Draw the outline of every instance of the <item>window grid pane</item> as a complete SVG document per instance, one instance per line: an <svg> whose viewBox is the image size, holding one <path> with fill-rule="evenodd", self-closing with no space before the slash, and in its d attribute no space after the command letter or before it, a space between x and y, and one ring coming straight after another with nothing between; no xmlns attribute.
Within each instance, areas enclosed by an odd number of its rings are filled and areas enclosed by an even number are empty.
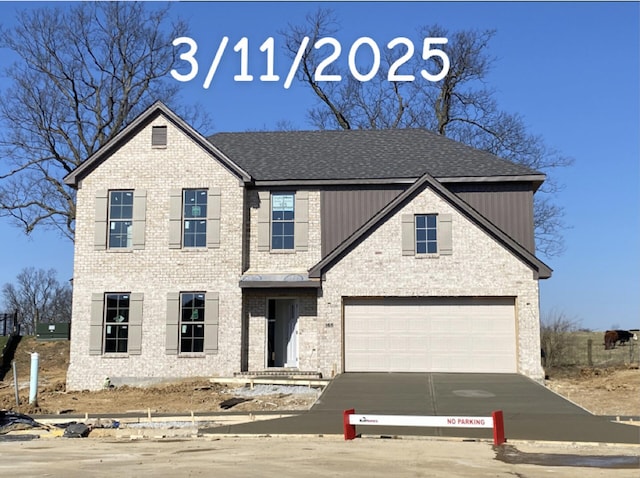
<svg viewBox="0 0 640 478"><path fill-rule="evenodd" d="M417 215L415 219L416 235L416 254L437 254L437 215L433 214L429 214L427 215Z"/></svg>
<svg viewBox="0 0 640 478"><path fill-rule="evenodd" d="M128 349L128 333L130 294L108 294L105 296L104 341L104 353L127 353Z"/></svg>
<svg viewBox="0 0 640 478"><path fill-rule="evenodd" d="M192 247L206 247L207 209L207 203L208 191L205 189L188 189L183 191L183 247L187 248Z"/></svg>
<svg viewBox="0 0 640 478"><path fill-rule="evenodd" d="M193 293L181 293L180 328L180 353L200 353L204 351L204 329L205 307L205 294L201 292Z"/></svg>
<svg viewBox="0 0 640 478"><path fill-rule="evenodd" d="M109 196L109 225L108 248L128 248L132 246L133 191L129 190L124 190L120 191L110 191Z"/></svg>
<svg viewBox="0 0 640 478"><path fill-rule="evenodd" d="M295 195L292 193L276 193L271 195L271 249L278 250L289 250L294 249L294 235L295 213L294 209Z"/></svg>

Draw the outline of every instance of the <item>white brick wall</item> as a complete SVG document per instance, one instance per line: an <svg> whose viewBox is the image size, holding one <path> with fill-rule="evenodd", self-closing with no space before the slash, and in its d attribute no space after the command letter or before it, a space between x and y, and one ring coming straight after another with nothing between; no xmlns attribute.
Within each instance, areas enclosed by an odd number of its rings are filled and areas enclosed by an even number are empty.
<svg viewBox="0 0 640 478"><path fill-rule="evenodd" d="M160 116L86 177L78 191L74 275L73 319L70 364L67 385L69 389L93 389L101 387L105 376L114 379L131 377L148 379L168 377L228 375L240 369L241 293L238 284L242 271L242 219L237 212L243 210L243 189L238 179L170 123ZM218 354L189 358L165 354L165 332L167 292L212 291L220 293ZM89 326L91 294L105 292L143 292L142 355L117 358L89 355ZM221 245L219 249L199 250L183 250L169 249L169 193L171 189L221 187ZM97 190L111 189L147 189L145 249L126 252L94 251L94 235L95 197ZM168 147L164 149L151 149L151 126L168 124Z"/></svg>
<svg viewBox="0 0 640 478"><path fill-rule="evenodd" d="M266 306L268 298L293 297L299 298L299 369L330 376L342 370L342 298L355 296L515 296L519 372L536 379L542 378L543 372L540 365L538 285L530 269L428 189L423 192L392 217L326 273L322 291L284 292L246 291L244 305L238 282L244 270L248 273L305 272L320 260L320 191L309 191L309 248L307 252L285 253L258 252L256 235L258 197L255 191L245 192L238 179L161 116L146 127L84 179L78 192L74 278L74 295L71 358L67 385L69 389L100 389L104 378L142 380L178 377L229 375L242 369L259 370L266 368ZM220 296L218 354L190 358L165 354L166 308L167 292L206 291L218 292ZM115 358L89 355L89 326L92 293L135 292L144 293L141 355ZM146 189L147 195L145 249L126 252L94 251L95 197L97 190L111 189ZM221 188L220 249L190 250L169 249L169 193L171 189L196 188ZM420 259L401 255L401 217L403 213L436 213L453 215L453 255ZM151 127L155 125L168 125L168 148L151 149ZM251 220L250 227L243 225L243 212ZM244 232L248 254L242 258Z"/></svg>

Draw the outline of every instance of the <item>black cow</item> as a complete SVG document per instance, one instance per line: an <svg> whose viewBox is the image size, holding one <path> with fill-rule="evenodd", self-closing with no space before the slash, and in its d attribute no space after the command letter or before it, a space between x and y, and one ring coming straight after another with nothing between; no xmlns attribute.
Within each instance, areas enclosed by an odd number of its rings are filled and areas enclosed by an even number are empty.
<svg viewBox="0 0 640 478"><path fill-rule="evenodd" d="M630 340L638 340L637 335L628 331L624 330L616 330L617 335L617 339L620 345L627 343Z"/></svg>
<svg viewBox="0 0 640 478"><path fill-rule="evenodd" d="M605 350L609 350L615 348L616 343L619 343L621 345L625 344L631 340L638 340L637 334L624 330L607 330L605 333L604 340Z"/></svg>

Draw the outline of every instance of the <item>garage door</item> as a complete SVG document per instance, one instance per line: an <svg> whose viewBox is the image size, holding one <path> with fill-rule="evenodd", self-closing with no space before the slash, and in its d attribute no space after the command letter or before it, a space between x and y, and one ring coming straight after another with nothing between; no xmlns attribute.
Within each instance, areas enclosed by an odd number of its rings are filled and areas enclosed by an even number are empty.
<svg viewBox="0 0 640 478"><path fill-rule="evenodd" d="M516 335L514 298L429 298L415 299L387 298L383 299L350 299L344 301L344 341L345 371L357 372L376 371L401 372L442 372L513 373L517 371L516 358Z"/></svg>

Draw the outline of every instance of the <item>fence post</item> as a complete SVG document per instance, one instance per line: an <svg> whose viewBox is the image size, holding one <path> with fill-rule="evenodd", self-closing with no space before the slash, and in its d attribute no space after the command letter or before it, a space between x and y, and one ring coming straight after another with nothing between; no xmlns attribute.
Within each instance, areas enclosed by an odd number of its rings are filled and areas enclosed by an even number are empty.
<svg viewBox="0 0 640 478"><path fill-rule="evenodd" d="M13 360L12 363L13 375L15 393L16 405L18 408L20 404L19 397L19 385L17 372L17 368L15 360Z"/></svg>
<svg viewBox="0 0 640 478"><path fill-rule="evenodd" d="M12 335L20 335L20 325L18 321L18 311L16 310L13 315L13 324Z"/></svg>
<svg viewBox="0 0 640 478"><path fill-rule="evenodd" d="M592 338L588 339L588 348L587 352L588 360L588 364L590 367L593 366L592 350L593 340Z"/></svg>

